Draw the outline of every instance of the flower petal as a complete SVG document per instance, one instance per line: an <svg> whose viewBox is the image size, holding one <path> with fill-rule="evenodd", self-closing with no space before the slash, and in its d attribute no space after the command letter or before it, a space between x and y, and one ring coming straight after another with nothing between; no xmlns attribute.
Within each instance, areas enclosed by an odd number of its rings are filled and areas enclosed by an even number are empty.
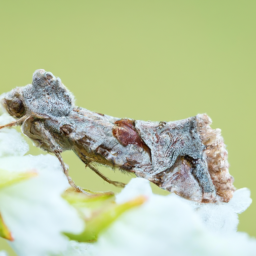
<svg viewBox="0 0 256 256"><path fill-rule="evenodd" d="M13 127L12 129L8 128L5 128L0 130L0 157L11 156L21 156L25 155L28 151L29 147L25 140L21 135L19 132L17 132ZM14 119L7 114L6 113L1 116L0 117L0 125L3 125L12 122Z"/></svg>
<svg viewBox="0 0 256 256"><path fill-rule="evenodd" d="M12 129L4 129L0 131L0 169L6 171L1 171L0 207L1 213L8 230L11 230L14 241L9 243L19 256L43 256L60 252L66 248L68 244L68 239L62 232L68 232L78 234L84 230L84 222L79 216L76 209L70 205L62 198L62 194L69 186L60 164L56 157L49 155L32 156L30 155L23 156L28 145L24 141L20 134ZM34 172L27 172L27 170L35 170L39 174L32 179L28 179L36 174Z"/></svg>
<svg viewBox="0 0 256 256"><path fill-rule="evenodd" d="M85 230L81 234L77 235L67 233L66 235L70 237L71 239L79 241L95 241L100 233L118 218L124 212L142 204L146 201L146 196L140 196L134 199L129 201L122 204L116 204L115 199L113 193L105 193L95 194L90 196L75 192L66 192L63 196L67 201L77 208L84 220L86 225Z"/></svg>
<svg viewBox="0 0 256 256"><path fill-rule="evenodd" d="M5 171L0 169L0 189L4 188L28 179L34 177L38 175L37 172L33 171L23 172L13 172Z"/></svg>

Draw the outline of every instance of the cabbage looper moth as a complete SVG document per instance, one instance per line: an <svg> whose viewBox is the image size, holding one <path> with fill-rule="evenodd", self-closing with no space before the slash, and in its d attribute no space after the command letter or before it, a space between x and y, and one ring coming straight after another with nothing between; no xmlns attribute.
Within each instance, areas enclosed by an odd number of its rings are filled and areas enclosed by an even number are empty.
<svg viewBox="0 0 256 256"><path fill-rule="evenodd" d="M228 172L227 152L219 129L214 130L210 127L211 119L205 114L200 114L183 120L170 122L152 122L128 119L121 119L97 113L75 106L73 94L62 84L60 79L56 77L51 73L39 68L33 75L32 84L16 88L9 92L2 95L1 103L10 115L17 119L15 122L0 127L1 128L21 125L22 131L33 141L35 145L48 152L55 154L61 162L64 172L71 186L81 190L72 180L68 174L68 171L61 157L61 151L71 150L91 169L106 181L114 185L122 187L123 183L110 180L104 176L93 166L94 162L133 173L137 176L145 178L162 188L188 199L202 203L228 202L232 197L234 191L233 178Z"/></svg>

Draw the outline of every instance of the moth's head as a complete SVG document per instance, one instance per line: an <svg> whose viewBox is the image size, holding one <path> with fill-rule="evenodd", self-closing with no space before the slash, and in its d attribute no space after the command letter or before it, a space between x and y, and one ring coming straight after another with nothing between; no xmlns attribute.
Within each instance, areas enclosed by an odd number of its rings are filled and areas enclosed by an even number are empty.
<svg viewBox="0 0 256 256"><path fill-rule="evenodd" d="M4 108L11 116L16 118L20 118L25 115L25 107L23 101L22 94L21 96L20 88L16 88L9 92L2 95L1 94L0 102L1 104Z"/></svg>
<svg viewBox="0 0 256 256"><path fill-rule="evenodd" d="M15 118L19 118L25 115L29 115L34 113L38 114L42 114L54 116L67 116L73 108L74 104L74 98L72 94L62 83L60 78L56 78L53 74L42 69L39 69L34 72L32 79L32 83L25 86L16 88L11 91L0 96L0 103L9 114Z"/></svg>

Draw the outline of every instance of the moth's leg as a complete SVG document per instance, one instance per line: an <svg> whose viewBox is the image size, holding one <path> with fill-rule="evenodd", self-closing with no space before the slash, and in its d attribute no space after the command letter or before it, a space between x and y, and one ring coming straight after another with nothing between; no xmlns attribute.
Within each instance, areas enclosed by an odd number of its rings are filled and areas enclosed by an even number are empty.
<svg viewBox="0 0 256 256"><path fill-rule="evenodd" d="M45 119L43 120L50 118L46 115L39 114L41 115L34 113L32 113L32 114L28 116L26 115L15 121L5 125L1 126L0 125L0 129L6 128L10 128L14 126L18 126L23 124L23 122L27 119L35 119L33 118L41 119Z"/></svg>
<svg viewBox="0 0 256 256"><path fill-rule="evenodd" d="M54 152L56 156L60 162L63 169L63 171L65 175L66 176L68 181L72 188L73 187L77 192L81 192L87 194L87 193L78 186L77 186L69 175L68 170L66 167L64 162L62 158L60 153L58 152Z"/></svg>
<svg viewBox="0 0 256 256"><path fill-rule="evenodd" d="M87 166L99 176L104 180L109 183L115 186L123 188L123 186L124 188L126 184L122 183L123 182L113 181L111 180L106 177L102 174L94 167L88 163L85 165Z"/></svg>
<svg viewBox="0 0 256 256"><path fill-rule="evenodd" d="M40 123L40 129L39 127L40 132L43 132L44 136L44 144L47 139L47 143L50 147L52 152L54 152L54 153L60 162L64 173L71 187L73 187L77 192L81 192L87 194L86 192L82 190L79 186L77 186L69 175L68 171L62 158L60 153L62 152L55 140L51 134L46 128L45 130L43 123ZM38 125L38 122L37 123Z"/></svg>
<svg viewBox="0 0 256 256"><path fill-rule="evenodd" d="M40 123L40 132L43 132L45 136L44 137L44 144L46 139L47 140L47 144L50 146L51 150L51 152L55 152L54 153L60 162L64 173L71 187L73 187L77 192L81 192L87 194L86 192L82 190L79 186L77 186L69 175L68 171L62 158L60 153L63 151L59 148L59 146L55 141L55 140L51 134L46 128L45 130L43 123Z"/></svg>
<svg viewBox="0 0 256 256"><path fill-rule="evenodd" d="M209 201L214 201L216 197L216 193L215 188L211 179L210 175L208 171L207 162L203 159L197 159L195 163L195 169L193 170L193 174L197 180L199 184L202 189L203 195L203 200Z"/></svg>
<svg viewBox="0 0 256 256"><path fill-rule="evenodd" d="M42 120L36 120L35 121L33 117L31 118L27 118L27 119L23 124L22 129L23 127L23 133L30 137L38 146L49 152L50 152L54 153L60 162L64 173L69 183L75 190L79 192L86 193L81 188L77 186L71 178L68 173L68 170L65 165L61 156L62 151L55 139L49 131L45 128L44 123Z"/></svg>
<svg viewBox="0 0 256 256"><path fill-rule="evenodd" d="M29 117L27 116L23 116L23 117L15 121L5 125L1 126L0 125L0 129L7 128L11 128L11 127L20 125Z"/></svg>

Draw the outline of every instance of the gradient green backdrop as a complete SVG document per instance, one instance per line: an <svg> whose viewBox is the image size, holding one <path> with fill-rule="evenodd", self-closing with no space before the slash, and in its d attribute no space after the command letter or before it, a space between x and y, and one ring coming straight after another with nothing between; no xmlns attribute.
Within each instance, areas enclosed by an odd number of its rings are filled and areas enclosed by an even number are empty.
<svg viewBox="0 0 256 256"><path fill-rule="evenodd" d="M213 120L213 128L221 128L229 152L230 172L235 178L236 188L249 187L252 193L252 199L256 198L255 141L255 110L256 18L256 1L195 0L179 1L168 0L142 1L138 0L116 1L111 0L93 1L1 1L0 7L0 93L8 91L17 86L21 86L31 83L32 72L36 69L43 68L61 78L63 82L74 94L78 105L91 110L119 117L147 120L174 120L186 118L201 113L207 113ZM65 161L70 167L72 177L80 185L92 190L119 190L107 184L85 167L72 152L66 152L64 156ZM240 216L239 230L247 232L256 237L256 204L253 203L249 209ZM110 178L127 182L133 177L101 167L99 168ZM7 243L0 239L0 249L7 249ZM38 154L43 152L31 146L31 154ZM156 193L167 193L155 188Z"/></svg>

